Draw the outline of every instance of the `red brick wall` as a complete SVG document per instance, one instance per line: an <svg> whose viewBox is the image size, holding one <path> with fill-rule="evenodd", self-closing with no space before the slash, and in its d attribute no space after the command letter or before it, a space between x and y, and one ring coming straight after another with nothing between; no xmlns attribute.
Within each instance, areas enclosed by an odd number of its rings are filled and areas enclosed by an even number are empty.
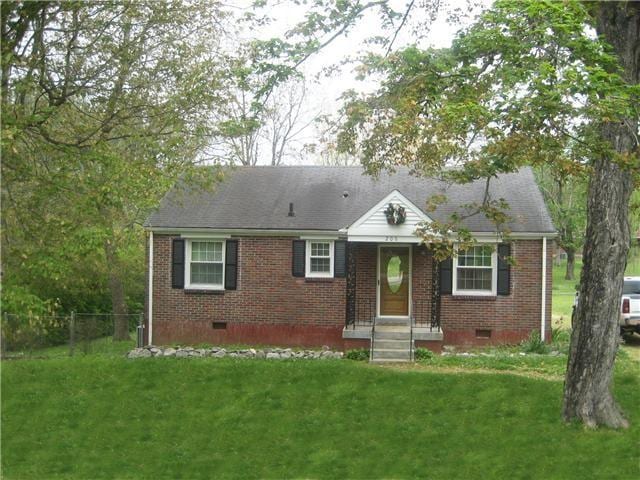
<svg viewBox="0 0 640 480"><path fill-rule="evenodd" d="M414 246L412 253L413 258L412 273L412 306L415 320L419 323L431 323L431 310L433 283L432 279L433 267L433 258L428 249L423 246Z"/></svg>
<svg viewBox="0 0 640 480"><path fill-rule="evenodd" d="M376 315L377 265L377 244L369 243L358 243L353 246L356 259L355 263L356 267L356 319L359 321L367 321L371 315Z"/></svg>
<svg viewBox="0 0 640 480"><path fill-rule="evenodd" d="M294 278L291 273L291 257L292 239L288 237L240 237L238 244L238 288L234 291L197 293L171 288L171 248L173 236L155 234L154 241L153 344L185 343L231 343L314 346L329 345L335 348L344 348L348 343L341 338L345 319L346 283L345 278L327 279ZM511 267L511 296L475 297L442 296L441 321L445 344L459 344L514 343L526 338L532 330L540 330L541 296L541 240L519 240L512 243L512 254L518 264ZM414 246L413 250L412 299L417 308L417 318L428 322L430 318L432 291L432 257L425 248ZM377 254L377 245L364 243L356 245L356 301L371 300L375 314ZM550 336L551 313L552 241L547 245L547 340ZM491 339L476 338L477 329L491 330ZM226 329L214 329L211 322L227 322Z"/></svg>
<svg viewBox="0 0 640 480"><path fill-rule="evenodd" d="M345 278L311 279L293 277L291 272L292 252L292 239L284 237L243 237L238 239L238 290L197 293L171 288L171 252L173 235L154 235L153 344L180 343L240 343L282 345L326 345L342 347L341 334L345 317ZM215 322L227 322L227 330L214 329L211 324Z"/></svg>
<svg viewBox="0 0 640 480"><path fill-rule="evenodd" d="M471 297L443 295L441 301L441 322L445 344L469 344L478 345L502 343L517 343L528 337L533 329L539 333L541 324L542 240L517 240L512 243L512 256L517 264L511 267L510 296ZM552 271L552 258L553 242L547 242L547 276L546 307L547 311L545 332L546 339L550 340ZM491 338L477 338L475 330L491 330Z"/></svg>

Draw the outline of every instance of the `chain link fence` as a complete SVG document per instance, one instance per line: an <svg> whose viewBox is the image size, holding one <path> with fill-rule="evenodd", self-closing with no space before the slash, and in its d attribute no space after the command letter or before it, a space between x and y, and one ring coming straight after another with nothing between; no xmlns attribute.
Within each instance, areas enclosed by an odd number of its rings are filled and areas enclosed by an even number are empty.
<svg viewBox="0 0 640 480"><path fill-rule="evenodd" d="M72 312L67 315L21 315L4 313L1 318L0 345L2 358L40 357L45 358L68 355L69 356L105 352L103 353L126 351L141 341L143 324L143 315L138 313L121 315L106 313L80 313ZM123 332L125 328L115 328L126 323L127 334L120 333L120 338L113 337L118 332Z"/></svg>

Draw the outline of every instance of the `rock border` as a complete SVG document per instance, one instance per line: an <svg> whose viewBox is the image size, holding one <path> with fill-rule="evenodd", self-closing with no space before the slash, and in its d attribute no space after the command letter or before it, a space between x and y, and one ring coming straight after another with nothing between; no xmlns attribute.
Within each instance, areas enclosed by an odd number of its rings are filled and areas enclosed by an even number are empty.
<svg viewBox="0 0 640 480"><path fill-rule="evenodd" d="M133 349L127 353L126 357L131 359L142 358L163 357L190 358L194 357L199 358L207 357L220 358L253 358L273 360L302 359L342 359L344 355L343 352L333 351L326 346L321 350L293 350L290 348L262 348L236 349L228 350L222 347L197 348L191 347L164 347L150 345Z"/></svg>

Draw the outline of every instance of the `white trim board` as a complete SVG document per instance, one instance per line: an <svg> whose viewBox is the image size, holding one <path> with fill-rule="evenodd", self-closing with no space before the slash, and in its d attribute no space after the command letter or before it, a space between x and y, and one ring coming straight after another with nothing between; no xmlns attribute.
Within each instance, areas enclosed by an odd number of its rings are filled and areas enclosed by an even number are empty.
<svg viewBox="0 0 640 480"><path fill-rule="evenodd" d="M149 261L148 272L149 276L148 281L148 344L152 346L152 342L153 310L153 280L154 270L153 266L154 262L154 254L153 247L154 237L152 230L149 235Z"/></svg>
<svg viewBox="0 0 640 480"><path fill-rule="evenodd" d="M208 228L180 228L158 227L145 227L146 231L162 234L170 234L188 237L200 236L205 237L229 238L233 236L282 236L299 237L303 239L337 239L346 238L349 231L348 227L337 230L292 230L270 229L230 229ZM513 232L508 235L508 240L554 238L558 236L558 232ZM489 241L498 242L504 240L495 232L471 232L472 237L479 241ZM382 241L379 236L371 237L362 236L355 239L349 238L350 241ZM412 233L404 241L408 243L419 243L420 239Z"/></svg>

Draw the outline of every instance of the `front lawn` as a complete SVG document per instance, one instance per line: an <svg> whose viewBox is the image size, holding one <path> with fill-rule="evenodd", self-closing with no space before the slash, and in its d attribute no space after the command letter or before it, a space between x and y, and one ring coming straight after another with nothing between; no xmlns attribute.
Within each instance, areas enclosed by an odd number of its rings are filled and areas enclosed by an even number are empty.
<svg viewBox="0 0 640 480"><path fill-rule="evenodd" d="M560 326L565 328L570 326L570 321L576 290L576 285L579 284L582 265L581 260L576 260L574 275L574 280L565 280L566 264L566 260L558 264L554 262L553 269L552 306L552 311L554 319L554 327ZM633 251L628 260L625 275L630 276L640 276L640 255L637 248Z"/></svg>
<svg viewBox="0 0 640 480"><path fill-rule="evenodd" d="M637 448L640 431L640 370L635 360L621 359L616 375L616 396L628 413L633 427L627 431L586 431L579 425L564 425L560 419L562 381L495 373L451 372L433 370L427 364L404 370L347 361L279 361L219 359L146 359L134 360L99 355L83 357L2 362L2 455L3 479L80 478L368 478L501 479L638 478ZM450 366L465 366L464 359L446 359ZM476 360L491 368L491 358Z"/></svg>

